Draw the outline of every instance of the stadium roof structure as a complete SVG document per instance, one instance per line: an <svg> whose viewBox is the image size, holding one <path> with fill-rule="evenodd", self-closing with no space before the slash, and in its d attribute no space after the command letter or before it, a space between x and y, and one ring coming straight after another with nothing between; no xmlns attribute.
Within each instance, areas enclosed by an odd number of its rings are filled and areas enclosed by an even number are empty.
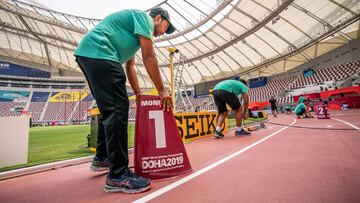
<svg viewBox="0 0 360 203"><path fill-rule="evenodd" d="M166 84L170 82L169 58L168 47L175 47L181 52L175 55L175 75L181 76L180 82L184 85L191 85L201 82L239 75L246 79L261 76L266 76L284 72L304 63L336 48L360 36L360 0L209 0L166 0L158 5L169 11L172 22L178 30L172 34L160 37L154 40L155 51L161 70L161 74ZM61 75L69 71L79 71L73 56L74 50L86 32L93 28L100 20L66 14L37 5L14 0L0 1L1 23L0 38L0 59L2 59L44 68L51 71L52 75ZM136 69L141 87L153 87L152 83L141 60L140 50L136 55Z"/></svg>

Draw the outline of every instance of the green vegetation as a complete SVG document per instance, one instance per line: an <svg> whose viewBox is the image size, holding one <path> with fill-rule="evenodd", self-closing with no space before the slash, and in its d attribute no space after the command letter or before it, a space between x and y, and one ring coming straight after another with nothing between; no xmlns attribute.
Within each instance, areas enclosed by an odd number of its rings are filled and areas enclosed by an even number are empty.
<svg viewBox="0 0 360 203"><path fill-rule="evenodd" d="M92 155L95 154L89 150L87 146L87 139L86 137L90 131L90 125L83 125L81 126L60 126L38 127L31 128L29 134L28 163L7 167L0 168L0 172L31 166L76 158ZM129 147L133 147L134 143L133 139L134 131L134 123L129 123Z"/></svg>

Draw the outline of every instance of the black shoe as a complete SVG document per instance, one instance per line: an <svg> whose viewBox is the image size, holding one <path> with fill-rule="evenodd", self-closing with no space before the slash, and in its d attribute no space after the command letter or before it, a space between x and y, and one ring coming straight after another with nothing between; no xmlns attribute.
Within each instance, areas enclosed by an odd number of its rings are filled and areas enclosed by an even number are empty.
<svg viewBox="0 0 360 203"><path fill-rule="evenodd" d="M241 137L242 136L250 136L251 134L252 133L248 132L243 129L239 130L241 131L235 131L235 136Z"/></svg>
<svg viewBox="0 0 360 203"><path fill-rule="evenodd" d="M108 170L109 168L110 163L109 163L108 159L101 159L95 156L90 166L90 170L93 171L97 172L104 171Z"/></svg>
<svg viewBox="0 0 360 203"><path fill-rule="evenodd" d="M107 175L104 190L106 192L116 192L135 193L140 193L146 191L150 188L151 184L151 180L137 175L133 173L130 169L126 169L124 173L120 176L118 178L114 178L110 177L110 174Z"/></svg>
<svg viewBox="0 0 360 203"><path fill-rule="evenodd" d="M224 133L223 135L220 131L215 130L214 137L217 138L223 138L224 137Z"/></svg>

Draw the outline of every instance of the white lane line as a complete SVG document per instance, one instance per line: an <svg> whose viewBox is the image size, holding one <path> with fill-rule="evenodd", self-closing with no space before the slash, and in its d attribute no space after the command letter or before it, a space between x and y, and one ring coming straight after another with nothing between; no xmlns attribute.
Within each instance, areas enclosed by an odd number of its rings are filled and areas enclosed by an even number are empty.
<svg viewBox="0 0 360 203"><path fill-rule="evenodd" d="M360 130L360 128L350 123L339 119L333 118L331 118L331 119L339 121L344 123L354 128L355 129Z"/></svg>
<svg viewBox="0 0 360 203"><path fill-rule="evenodd" d="M288 126L286 126L273 133L262 139L238 151L218 161L213 163L206 167L187 176L173 183L143 197L139 199L134 201L133 203L140 203L149 201L185 183L206 172L216 167L233 158L252 148L277 134L283 131L288 128L295 123L296 123L296 119L293 118L293 122Z"/></svg>

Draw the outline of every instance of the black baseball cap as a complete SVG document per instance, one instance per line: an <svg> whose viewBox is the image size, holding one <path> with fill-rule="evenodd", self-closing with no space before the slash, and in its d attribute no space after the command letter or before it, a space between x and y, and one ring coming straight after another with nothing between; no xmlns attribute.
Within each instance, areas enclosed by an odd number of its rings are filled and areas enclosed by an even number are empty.
<svg viewBox="0 0 360 203"><path fill-rule="evenodd" d="M156 7L151 9L149 15L152 17L154 17L158 15L161 15L162 17L163 18L169 22L169 26L167 30L165 31L168 35L169 34L173 33L176 29L172 24L170 21L170 17L168 11L165 10L160 7Z"/></svg>

